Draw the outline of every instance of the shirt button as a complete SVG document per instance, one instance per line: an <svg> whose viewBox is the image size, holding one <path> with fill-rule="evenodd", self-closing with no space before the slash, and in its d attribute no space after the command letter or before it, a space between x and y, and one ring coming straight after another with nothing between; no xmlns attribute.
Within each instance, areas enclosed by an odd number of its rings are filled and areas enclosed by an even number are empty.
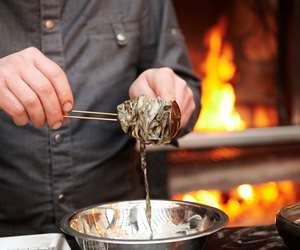
<svg viewBox="0 0 300 250"><path fill-rule="evenodd" d="M59 144L63 142L63 138L61 134L55 134L54 136L54 140L56 144Z"/></svg>
<svg viewBox="0 0 300 250"><path fill-rule="evenodd" d="M171 30L170 31L173 36L179 35L178 34L178 30L175 28L171 28Z"/></svg>
<svg viewBox="0 0 300 250"><path fill-rule="evenodd" d="M59 202L63 202L64 200L64 195L63 194L59 194L58 196L58 200Z"/></svg>
<svg viewBox="0 0 300 250"><path fill-rule="evenodd" d="M118 44L121 45L126 45L127 43L127 39L125 34L123 33L118 33L116 36Z"/></svg>
<svg viewBox="0 0 300 250"><path fill-rule="evenodd" d="M126 38L125 38L124 34L120 33L117 34L117 39L120 41L125 41Z"/></svg>
<svg viewBox="0 0 300 250"><path fill-rule="evenodd" d="M53 20L49 19L47 20L45 20L44 23L44 27L49 30L53 29L55 26L55 22Z"/></svg>

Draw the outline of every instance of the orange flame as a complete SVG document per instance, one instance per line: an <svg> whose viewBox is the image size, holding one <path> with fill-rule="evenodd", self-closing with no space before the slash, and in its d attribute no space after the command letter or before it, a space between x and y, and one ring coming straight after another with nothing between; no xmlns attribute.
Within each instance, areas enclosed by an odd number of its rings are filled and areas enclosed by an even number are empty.
<svg viewBox="0 0 300 250"><path fill-rule="evenodd" d="M237 192L241 199L242 199L246 201L250 201L254 200L254 194L253 187L251 185L247 184L243 184L241 185L237 188Z"/></svg>
<svg viewBox="0 0 300 250"><path fill-rule="evenodd" d="M245 123L241 118L238 112L234 111L235 99L235 95L233 87L229 81L233 78L236 68L233 62L233 52L232 48L228 43L224 43L223 40L226 28L225 20L221 18L221 21L211 29L211 31L207 34L206 41L208 44L208 53L203 66L205 76L202 82L202 110L198 120L195 126L195 130L215 131L224 130L232 131L233 130L240 130L245 128Z"/></svg>
<svg viewBox="0 0 300 250"><path fill-rule="evenodd" d="M199 190L194 192L190 192L182 195L175 195L172 199L181 200L194 202L209 205L221 209L229 216L230 220L229 225L233 226L243 225L266 224L273 223L275 217L280 208L286 205L297 201L297 196L295 190L295 184L291 181L282 181L278 182L269 182L255 185L243 184L237 187L227 191L209 190Z"/></svg>

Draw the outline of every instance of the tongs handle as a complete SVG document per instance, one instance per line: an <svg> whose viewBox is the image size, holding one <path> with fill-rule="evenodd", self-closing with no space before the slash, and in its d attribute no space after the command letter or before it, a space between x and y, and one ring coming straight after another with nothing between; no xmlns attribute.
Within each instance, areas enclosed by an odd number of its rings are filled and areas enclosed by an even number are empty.
<svg viewBox="0 0 300 250"><path fill-rule="evenodd" d="M70 115L64 115L65 118L80 119L92 120L111 121L118 121L117 115L116 113L102 112L86 111L76 110L72 110ZM85 114L83 115L72 115L72 113Z"/></svg>

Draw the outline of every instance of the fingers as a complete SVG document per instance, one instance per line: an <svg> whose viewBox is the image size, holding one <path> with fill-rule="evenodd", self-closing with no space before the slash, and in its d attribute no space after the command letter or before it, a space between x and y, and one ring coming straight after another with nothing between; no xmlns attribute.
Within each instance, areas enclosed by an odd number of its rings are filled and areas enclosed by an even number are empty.
<svg viewBox="0 0 300 250"><path fill-rule="evenodd" d="M39 128L43 126L45 122L45 117L44 112L42 106L38 97L26 83L21 79L16 76L18 75L10 76L7 80L7 87L23 106L23 108L26 112L29 118L34 126Z"/></svg>
<svg viewBox="0 0 300 250"><path fill-rule="evenodd" d="M129 92L130 98L136 97L140 95L145 95L152 98L158 96L166 100L175 100L177 103L181 111L181 127L186 126L195 108L195 105L192 90L188 86L186 82L174 73L172 69L166 68L162 68L158 69L151 69L147 70L140 75L130 88Z"/></svg>
<svg viewBox="0 0 300 250"><path fill-rule="evenodd" d="M145 78L150 88L155 92L156 96L160 96L162 98L166 100L175 100L175 92L174 85L175 75L173 71L171 69L167 68L161 68L159 69L153 69L145 71Z"/></svg>
<svg viewBox="0 0 300 250"><path fill-rule="evenodd" d="M28 48L0 59L0 83L0 92L1 108L11 116L17 125L25 125L24 123L31 121L35 127L42 127L46 121L49 127L55 129L59 128L62 124L63 120L63 114L72 110L73 102L73 95L66 75L60 67L41 53L37 48ZM10 104L19 110L13 110L7 106ZM18 112L19 116L16 116L14 112Z"/></svg>
<svg viewBox="0 0 300 250"><path fill-rule="evenodd" d="M176 77L175 81L176 89L175 87L176 95L176 100L180 108L182 116L181 117L181 127L185 127L187 124L191 116L195 109L195 104L192 91L184 80L177 76Z"/></svg>
<svg viewBox="0 0 300 250"><path fill-rule="evenodd" d="M36 55L33 58L34 64L38 70L42 72L49 81L50 81L56 92L64 112L70 112L72 109L73 101L73 97L69 82L68 81L67 77L63 70L55 63L43 55L40 51L36 49L32 52Z"/></svg>
<svg viewBox="0 0 300 250"><path fill-rule="evenodd" d="M25 110L23 106L13 94L5 87L6 85L3 80L0 80L0 96L3 98L0 98L0 108L10 115L14 121L16 125L20 126L24 126L28 123L29 119Z"/></svg>
<svg viewBox="0 0 300 250"><path fill-rule="evenodd" d="M53 86L50 82L38 69L32 65L24 68L21 74L24 80L28 84L28 88L33 90L33 94L35 92L40 102L39 108L43 108L49 127L56 129L60 127L62 123L63 119L63 112L57 95L55 90ZM38 110L40 115L42 110Z"/></svg>
<svg viewBox="0 0 300 250"><path fill-rule="evenodd" d="M147 79L146 79L144 74L142 74L134 81L129 89L129 97L131 98L135 98L139 96L143 95L149 98L155 98L156 96L155 92L152 90L148 84Z"/></svg>

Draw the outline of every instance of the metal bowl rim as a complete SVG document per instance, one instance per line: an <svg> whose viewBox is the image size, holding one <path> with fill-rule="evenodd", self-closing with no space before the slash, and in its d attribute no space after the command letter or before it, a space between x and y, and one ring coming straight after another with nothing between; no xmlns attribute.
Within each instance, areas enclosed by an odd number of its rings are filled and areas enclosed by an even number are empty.
<svg viewBox="0 0 300 250"><path fill-rule="evenodd" d="M300 202L295 203L291 204L290 204L283 207L282 207L277 215L277 216L281 218L287 223L293 225L293 226L299 228L300 230L300 226L299 224L294 222L294 221L287 218L286 213L288 210L293 209L296 207L299 207L300 209Z"/></svg>
<svg viewBox="0 0 300 250"><path fill-rule="evenodd" d="M115 202L110 202L95 204L75 211L63 217L60 224L63 232L72 236L78 238L85 240L91 240L99 242L117 244L155 244L168 243L180 241L184 241L210 235L220 230L225 227L229 220L228 216L224 212L217 208L202 204L199 204L192 202L173 200L151 199L151 201L157 202L172 203L184 205L189 205L194 207L203 208L209 209L220 216L220 220L215 223L212 227L207 229L200 233L195 233L187 236L171 237L167 238L150 240L146 239L136 240L126 239L128 240L119 239L107 238L90 235L80 233L69 226L69 222L72 217L86 210L94 208L99 206L103 206L108 205L114 203L139 202L143 202L146 200L131 200Z"/></svg>

